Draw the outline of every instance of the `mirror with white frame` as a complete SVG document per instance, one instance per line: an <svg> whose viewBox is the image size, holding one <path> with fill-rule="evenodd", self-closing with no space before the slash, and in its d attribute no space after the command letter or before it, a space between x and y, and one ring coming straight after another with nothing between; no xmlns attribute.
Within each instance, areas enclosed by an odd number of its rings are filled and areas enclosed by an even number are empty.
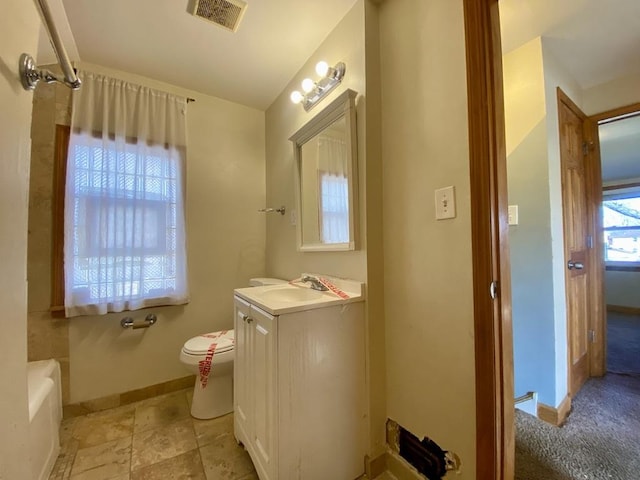
<svg viewBox="0 0 640 480"><path fill-rule="evenodd" d="M348 89L339 96L319 114L312 119L290 138L294 148L296 195L298 215L297 229L298 251L331 251L352 250L356 248L357 151L355 111L355 102L356 92Z"/></svg>

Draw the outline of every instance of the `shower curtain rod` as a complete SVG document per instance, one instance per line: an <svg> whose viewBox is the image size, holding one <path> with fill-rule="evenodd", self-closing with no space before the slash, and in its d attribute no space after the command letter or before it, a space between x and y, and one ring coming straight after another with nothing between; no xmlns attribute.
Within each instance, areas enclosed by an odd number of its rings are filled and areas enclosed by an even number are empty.
<svg viewBox="0 0 640 480"><path fill-rule="evenodd" d="M59 77L47 70L37 69L33 58L28 54L24 53L21 55L19 69L22 84L25 90L34 90L39 80L43 80L47 83L60 82L75 90L79 89L81 84L65 50L54 22L46 0L37 0L52 46L64 75L63 79Z"/></svg>

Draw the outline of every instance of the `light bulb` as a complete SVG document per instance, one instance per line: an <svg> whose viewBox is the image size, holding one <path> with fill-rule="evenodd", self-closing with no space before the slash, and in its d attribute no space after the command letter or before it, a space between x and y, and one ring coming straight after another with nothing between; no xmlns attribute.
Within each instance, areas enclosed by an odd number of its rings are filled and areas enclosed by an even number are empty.
<svg viewBox="0 0 640 480"><path fill-rule="evenodd" d="M317 74L321 76L326 76L329 70L329 66L327 62L323 61L319 61L316 65L315 69Z"/></svg>
<svg viewBox="0 0 640 480"><path fill-rule="evenodd" d="M315 84L313 80L309 78L305 78L302 82L301 87L302 85L303 92L308 93L312 91L315 85Z"/></svg>
<svg viewBox="0 0 640 480"><path fill-rule="evenodd" d="M297 91L293 91L290 96L291 101L295 104L299 104L303 99L304 98L302 94L299 91L295 90Z"/></svg>

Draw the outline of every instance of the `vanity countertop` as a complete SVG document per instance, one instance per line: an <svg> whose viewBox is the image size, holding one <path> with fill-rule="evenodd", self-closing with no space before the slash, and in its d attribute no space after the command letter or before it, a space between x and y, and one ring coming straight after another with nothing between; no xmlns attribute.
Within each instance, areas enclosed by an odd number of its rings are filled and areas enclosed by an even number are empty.
<svg viewBox="0 0 640 480"><path fill-rule="evenodd" d="M261 308L272 315L277 315L357 302L364 301L364 284L360 282L335 278L326 276L319 276L325 279L329 280L332 285L336 287L336 293L330 290L326 291L315 290L306 284L296 281L285 284L251 287L235 289L233 294Z"/></svg>

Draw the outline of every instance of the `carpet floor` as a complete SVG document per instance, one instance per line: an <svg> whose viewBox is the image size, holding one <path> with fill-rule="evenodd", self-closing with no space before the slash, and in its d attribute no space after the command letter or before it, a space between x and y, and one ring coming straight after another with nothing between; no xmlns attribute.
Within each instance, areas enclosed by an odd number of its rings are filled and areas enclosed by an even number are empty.
<svg viewBox="0 0 640 480"><path fill-rule="evenodd" d="M636 315L630 315L608 312L607 317L608 348L607 351L607 370L610 372L632 374L640 375L640 316ZM640 480L640 472L638 477Z"/></svg>
<svg viewBox="0 0 640 480"><path fill-rule="evenodd" d="M572 410L564 426L555 427L516 409L516 480L640 480L640 318L608 313L608 370L612 372L601 378L593 378L587 381L572 403Z"/></svg>
<svg viewBox="0 0 640 480"><path fill-rule="evenodd" d="M563 427L555 427L516 409L516 480L640 480L640 377L608 374L604 377L590 379L575 398L570 416Z"/></svg>

